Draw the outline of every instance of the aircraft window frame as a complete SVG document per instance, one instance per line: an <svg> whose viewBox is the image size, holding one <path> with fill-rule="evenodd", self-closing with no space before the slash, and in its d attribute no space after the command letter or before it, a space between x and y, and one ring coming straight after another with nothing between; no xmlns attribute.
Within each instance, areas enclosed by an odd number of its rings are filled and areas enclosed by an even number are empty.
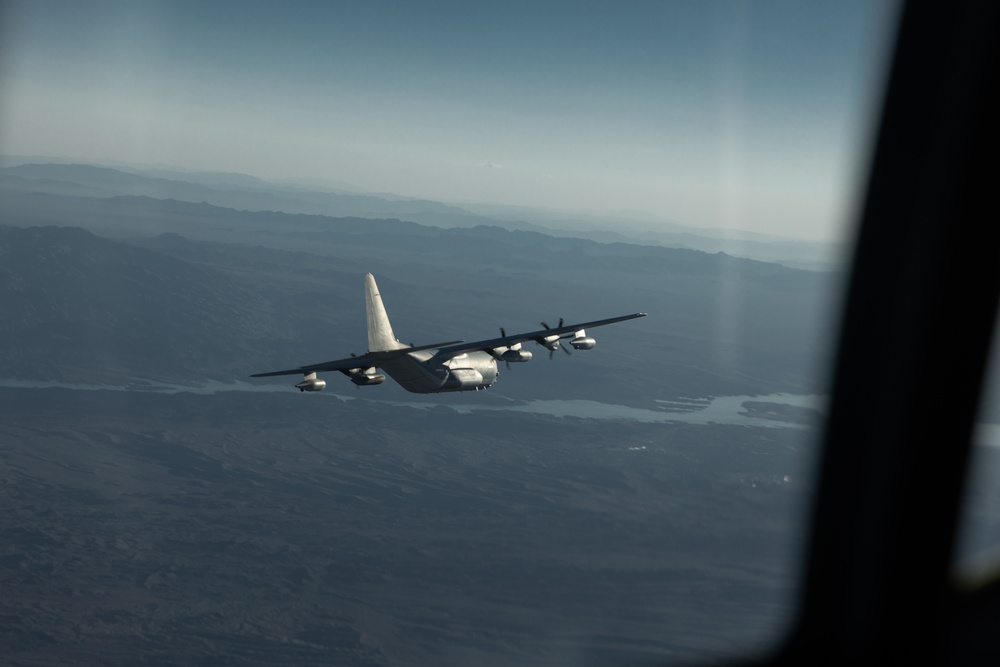
<svg viewBox="0 0 1000 667"><path fill-rule="evenodd" d="M1000 328L995 323L989 358L969 463L969 470L958 531L957 544L953 561L954 576L960 586L977 586L989 578L997 575L1000 568L1000 525L997 521L1000 510L1000 487L996 484L1000 475Z"/></svg>
<svg viewBox="0 0 1000 667"><path fill-rule="evenodd" d="M991 637L1000 605L1000 581L968 592L958 592L951 579L951 563L972 435L1000 293L1000 264L995 260L999 237L995 226L984 225L981 211L990 210L992 159L1000 147L995 120L1000 114L996 97L1000 12L995 4L969 1L944 6L911 1L903 9L881 117L843 319L798 623L774 663L838 664L860 660L891 660L896 663L996 664L1000 653Z"/></svg>

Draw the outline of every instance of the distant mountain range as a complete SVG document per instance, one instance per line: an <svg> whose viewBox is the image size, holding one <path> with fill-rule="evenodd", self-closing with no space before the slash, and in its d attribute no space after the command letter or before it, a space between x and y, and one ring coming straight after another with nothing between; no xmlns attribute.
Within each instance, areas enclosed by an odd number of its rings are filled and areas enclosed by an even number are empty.
<svg viewBox="0 0 1000 667"><path fill-rule="evenodd" d="M0 228L0 309L5 314L0 323L0 375L8 377L105 381L130 377L179 377L177 370L184 367L186 376L197 378L199 367L207 374L217 372L236 356L254 351L243 343L247 336L282 335L274 303L222 272L159 253L102 238L77 227ZM230 335L237 328L241 335Z"/></svg>
<svg viewBox="0 0 1000 667"><path fill-rule="evenodd" d="M243 175L202 175L196 172L190 175L191 180L178 180L180 173L171 173L171 178L131 171L78 164L25 164L0 169L0 183L3 187L25 191L67 193L98 197L133 195L193 202L206 202L219 206L252 211L268 210L295 213L369 217L376 218L435 215L450 216L459 224L463 219L479 217L468 211L428 200L412 199L389 199L367 195L309 191L280 188Z"/></svg>
<svg viewBox="0 0 1000 667"><path fill-rule="evenodd" d="M653 398L812 390L818 386L815 348L821 341L833 275L698 251L617 243L612 244L490 227L444 229L403 221L233 210L208 204L127 196L101 198L7 191L0 200L0 219L17 227L0 227L0 377L104 381L141 377L194 383L203 378L234 380L256 372L363 352L366 338L361 278L366 271L376 272L397 334L407 343L495 336L499 328L533 330L542 319L593 319L642 310L651 316L607 334L615 342L593 352L524 364L502 380L520 393L553 398L613 394L620 403L648 404Z"/></svg>
<svg viewBox="0 0 1000 667"><path fill-rule="evenodd" d="M535 231L555 236L583 238L604 243L625 243L694 249L781 263L798 268L827 269L836 267L843 251L835 246L725 230L698 230L677 225L656 224L623 216L603 216L471 203L462 207L429 200L403 197L382 193L375 195L332 189L323 191L284 184L273 184L245 174L182 171L166 169L113 168L81 164L27 162L0 168L0 194L54 194L98 198L137 196L207 204L244 211L263 211L377 219L395 218L443 228L494 226L510 230ZM8 156L0 165L18 161Z"/></svg>

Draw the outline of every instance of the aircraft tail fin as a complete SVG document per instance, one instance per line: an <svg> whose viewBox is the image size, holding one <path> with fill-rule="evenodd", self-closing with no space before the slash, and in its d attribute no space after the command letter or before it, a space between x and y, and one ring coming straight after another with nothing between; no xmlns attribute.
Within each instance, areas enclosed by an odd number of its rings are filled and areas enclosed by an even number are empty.
<svg viewBox="0 0 1000 667"><path fill-rule="evenodd" d="M407 346L398 342L393 334L391 326L374 278L370 272L365 275L365 288L368 341L368 352L375 352L399 349Z"/></svg>

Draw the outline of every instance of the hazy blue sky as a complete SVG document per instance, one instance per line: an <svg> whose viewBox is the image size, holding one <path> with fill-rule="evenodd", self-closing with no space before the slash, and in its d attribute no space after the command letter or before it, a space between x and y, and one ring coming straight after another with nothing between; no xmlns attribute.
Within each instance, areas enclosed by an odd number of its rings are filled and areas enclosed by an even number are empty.
<svg viewBox="0 0 1000 667"><path fill-rule="evenodd" d="M243 172L266 178L301 178L348 182L365 189L455 201L475 201L602 211L638 210L678 224L741 228L811 238L827 238L850 211L852 186L864 165L863 142L872 105L868 94L878 81L894 5L874 0L731 2L206 2L64 2L0 0L0 150L8 154L46 155Z"/></svg>

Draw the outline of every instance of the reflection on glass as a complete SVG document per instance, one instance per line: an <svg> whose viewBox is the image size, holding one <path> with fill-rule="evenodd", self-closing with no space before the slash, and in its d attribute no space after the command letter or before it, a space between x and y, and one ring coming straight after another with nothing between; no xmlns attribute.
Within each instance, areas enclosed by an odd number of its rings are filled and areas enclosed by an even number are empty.
<svg viewBox="0 0 1000 667"><path fill-rule="evenodd" d="M969 478L958 539L958 546L955 558L956 573L961 581L976 582L995 574L1000 563L1000 488L996 483L1000 476L1000 357L997 353L997 338L1000 327L996 327L991 350L991 365L987 374L985 389L979 411L968 471Z"/></svg>

